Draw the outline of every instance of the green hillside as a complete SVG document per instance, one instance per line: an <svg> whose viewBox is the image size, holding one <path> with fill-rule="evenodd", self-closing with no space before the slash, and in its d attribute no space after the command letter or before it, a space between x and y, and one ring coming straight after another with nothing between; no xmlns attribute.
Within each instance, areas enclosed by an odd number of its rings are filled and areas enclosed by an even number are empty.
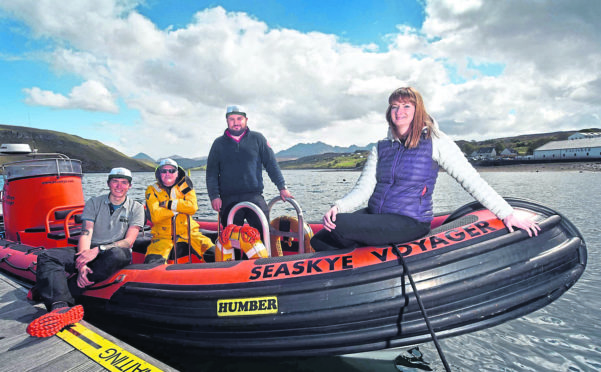
<svg viewBox="0 0 601 372"><path fill-rule="evenodd" d="M125 167L133 171L152 171L154 167L142 161L131 158L120 152L95 140L88 140L77 136L59 132L32 128L6 125L0 125L0 144L19 143L29 144L33 149L37 149L39 153L58 153L65 154L71 158L82 160L83 172L107 172L114 167ZM0 163L17 160L20 158L14 157L0 156Z"/></svg>
<svg viewBox="0 0 601 372"><path fill-rule="evenodd" d="M366 161L369 151L357 151L353 153L330 153L308 156L293 160L279 162L280 167L283 169L351 169L361 169Z"/></svg>

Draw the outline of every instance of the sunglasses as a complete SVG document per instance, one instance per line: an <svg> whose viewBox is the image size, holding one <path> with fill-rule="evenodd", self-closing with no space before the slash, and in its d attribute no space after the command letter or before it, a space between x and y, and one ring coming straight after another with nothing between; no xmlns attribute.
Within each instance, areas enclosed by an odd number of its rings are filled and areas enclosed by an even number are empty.
<svg viewBox="0 0 601 372"><path fill-rule="evenodd" d="M170 173L172 174L176 172L176 169L161 169L160 172L161 173L163 174Z"/></svg>

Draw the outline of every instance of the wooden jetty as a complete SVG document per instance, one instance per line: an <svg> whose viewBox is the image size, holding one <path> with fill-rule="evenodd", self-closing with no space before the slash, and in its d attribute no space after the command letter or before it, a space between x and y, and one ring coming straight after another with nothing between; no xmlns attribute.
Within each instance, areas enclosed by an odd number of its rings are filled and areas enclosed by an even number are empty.
<svg viewBox="0 0 601 372"><path fill-rule="evenodd" d="M128 372L175 371L177 370L117 339L88 323L83 321L71 330L67 330L56 336L45 338L32 337L26 333L27 325L34 319L44 314L46 310L42 304L32 305L26 298L27 290L18 283L0 272L0 371L6 372L43 371L115 371ZM85 343L91 343L93 347L86 347ZM72 335L78 335L80 339Z"/></svg>

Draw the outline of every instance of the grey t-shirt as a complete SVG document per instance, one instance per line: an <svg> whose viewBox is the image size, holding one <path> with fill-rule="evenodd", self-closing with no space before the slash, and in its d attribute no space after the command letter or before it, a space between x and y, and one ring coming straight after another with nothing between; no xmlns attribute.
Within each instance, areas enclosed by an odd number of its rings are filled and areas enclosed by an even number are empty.
<svg viewBox="0 0 601 372"><path fill-rule="evenodd" d="M142 205L138 202L128 197L120 207L114 210L113 214L110 213L110 207L109 194L91 198L86 203L82 215L82 220L86 220L94 222L94 227L91 242L91 246L96 246L100 244L109 244L124 239L127 231L130 227L135 226L143 228L144 224L144 211Z"/></svg>

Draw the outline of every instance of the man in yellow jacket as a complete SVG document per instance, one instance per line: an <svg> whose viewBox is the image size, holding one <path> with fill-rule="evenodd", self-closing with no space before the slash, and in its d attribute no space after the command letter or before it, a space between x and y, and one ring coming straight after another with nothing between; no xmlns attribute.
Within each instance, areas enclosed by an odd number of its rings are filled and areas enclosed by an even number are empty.
<svg viewBox="0 0 601 372"><path fill-rule="evenodd" d="M198 224L190 217L198 210L197 198L191 180L185 175L185 171L172 159L163 159L155 171L156 183L147 187L145 195L147 206L153 226L151 230L152 240L147 250L145 263L165 263L173 247L173 242L177 241L176 250L177 258L188 257L188 221L190 221L190 234L192 251L198 258L202 259L203 255L213 244L211 240L200 233Z"/></svg>

